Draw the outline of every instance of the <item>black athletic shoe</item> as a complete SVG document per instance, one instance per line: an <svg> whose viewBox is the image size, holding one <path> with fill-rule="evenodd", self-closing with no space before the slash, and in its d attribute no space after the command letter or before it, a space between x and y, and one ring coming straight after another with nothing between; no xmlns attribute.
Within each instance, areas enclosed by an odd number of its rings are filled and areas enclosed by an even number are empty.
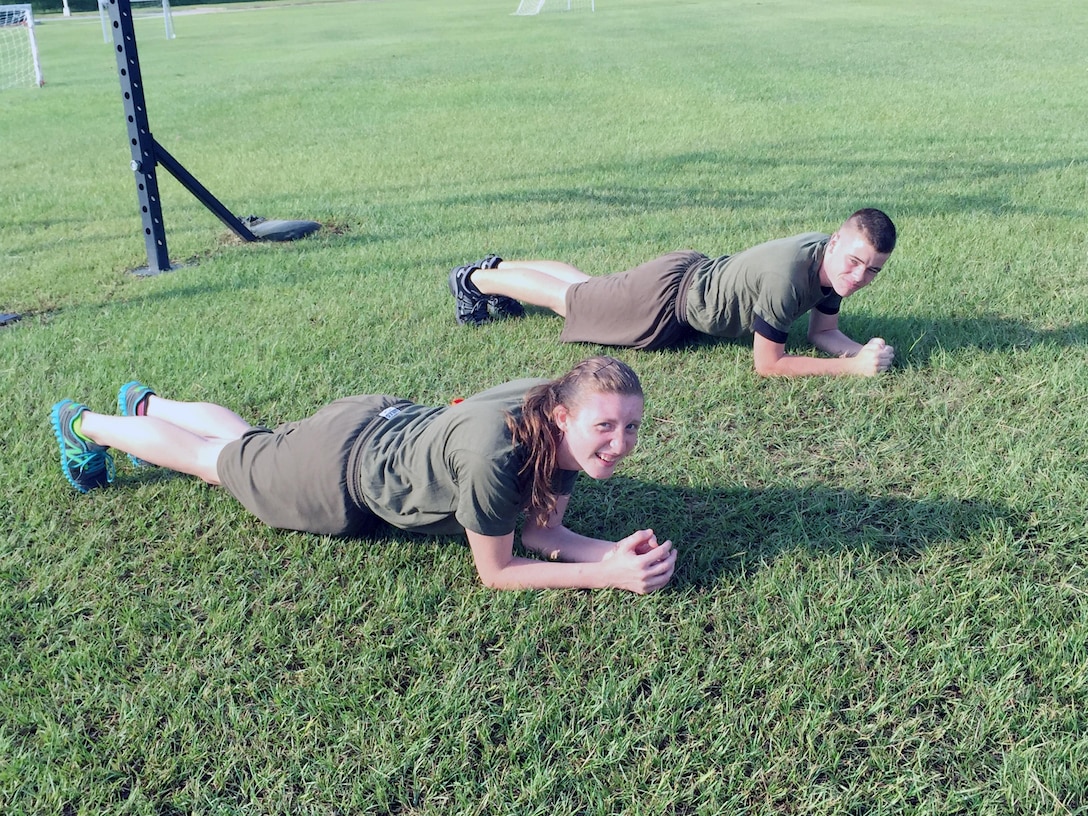
<svg viewBox="0 0 1088 816"><path fill-rule="evenodd" d="M500 295L487 295L487 302L488 315L494 319L520 318L526 314L522 305L515 299ZM502 258L494 254L489 254L475 264L478 268L488 270L496 268L502 263Z"/></svg>
<svg viewBox="0 0 1088 816"><path fill-rule="evenodd" d="M516 300L507 296L495 295L490 295L487 299L487 309L490 316L495 319L517 318L524 317L525 311L522 305Z"/></svg>
<svg viewBox="0 0 1088 816"><path fill-rule="evenodd" d="M488 311L488 298L476 288L470 279L471 274L479 268L476 264L469 264L451 269L448 281L451 294L455 297L455 310L457 322L462 325L478 325L488 322L490 318Z"/></svg>

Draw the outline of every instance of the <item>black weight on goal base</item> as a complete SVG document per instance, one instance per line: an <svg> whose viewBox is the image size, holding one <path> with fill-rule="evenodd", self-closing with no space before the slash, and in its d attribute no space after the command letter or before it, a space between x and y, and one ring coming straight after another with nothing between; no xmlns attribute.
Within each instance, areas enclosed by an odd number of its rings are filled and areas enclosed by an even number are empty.
<svg viewBox="0 0 1088 816"><path fill-rule="evenodd" d="M278 221L247 217L248 225L234 215L152 137L149 125L132 16L130 0L108 0L109 21L112 29L132 159L131 164L135 177L148 260L147 269L136 270L136 274L153 275L171 270L156 173L156 166L161 165L242 240L249 242L261 240L285 241L303 237L319 229L320 225L312 221Z"/></svg>

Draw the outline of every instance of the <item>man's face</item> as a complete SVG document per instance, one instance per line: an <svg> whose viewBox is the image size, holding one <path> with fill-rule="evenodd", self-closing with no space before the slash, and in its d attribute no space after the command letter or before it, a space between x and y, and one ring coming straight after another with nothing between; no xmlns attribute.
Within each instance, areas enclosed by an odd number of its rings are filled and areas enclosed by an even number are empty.
<svg viewBox="0 0 1088 816"><path fill-rule="evenodd" d="M890 256L890 253L879 253L859 231L849 225L844 225L829 239L820 272L821 283L832 288L836 293L845 298L872 282Z"/></svg>

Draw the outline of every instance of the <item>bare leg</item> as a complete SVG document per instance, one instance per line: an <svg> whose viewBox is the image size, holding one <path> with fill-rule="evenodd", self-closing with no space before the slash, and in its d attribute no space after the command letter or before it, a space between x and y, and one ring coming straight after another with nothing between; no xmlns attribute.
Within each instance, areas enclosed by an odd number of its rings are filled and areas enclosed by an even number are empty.
<svg viewBox="0 0 1088 816"><path fill-rule="evenodd" d="M156 417L196 435L211 439L233 440L239 438L253 426L232 410L218 404L203 402L182 402L167 399L157 395L150 395L145 404L145 412L147 416Z"/></svg>
<svg viewBox="0 0 1088 816"><path fill-rule="evenodd" d="M227 408L207 403L182 403L151 396L147 405L149 415L122 417L86 412L82 416L82 433L96 443L116 448L153 464L195 476L211 484L219 484L217 462L219 454L228 443L238 438L251 426Z"/></svg>
<svg viewBox="0 0 1088 816"><path fill-rule="evenodd" d="M517 268L523 268L532 269L570 283L579 283L588 280L589 276L574 266L564 262L548 260L519 260L517 261L503 261L496 269L501 270L511 270Z"/></svg>
<svg viewBox="0 0 1088 816"><path fill-rule="evenodd" d="M482 293L490 295L503 295L533 305L547 308L561 316L566 317L566 293L571 285L589 280L589 276L571 265L556 261L539 260L535 261L504 261L494 269L480 269L472 273L471 281Z"/></svg>

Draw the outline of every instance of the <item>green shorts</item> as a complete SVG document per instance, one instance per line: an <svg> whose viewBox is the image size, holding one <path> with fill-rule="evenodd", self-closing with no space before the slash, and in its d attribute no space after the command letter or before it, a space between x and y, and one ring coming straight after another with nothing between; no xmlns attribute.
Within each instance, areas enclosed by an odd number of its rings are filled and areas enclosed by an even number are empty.
<svg viewBox="0 0 1088 816"><path fill-rule="evenodd" d="M362 536L373 532L380 524L379 520L366 506L359 491L356 458L378 413L389 406L406 402L400 398L384 395L363 395L336 400L307 419L283 424L274 429L256 427L223 448L217 460L218 476L223 487L261 521L273 527L334 536Z"/></svg>
<svg viewBox="0 0 1088 816"><path fill-rule="evenodd" d="M687 340L694 334L684 315L684 295L690 282L689 272L695 263L706 258L700 252L680 251L667 254L627 271L599 277L569 287L567 291L565 324L560 339L565 342L584 342L646 350L665 348Z"/></svg>

